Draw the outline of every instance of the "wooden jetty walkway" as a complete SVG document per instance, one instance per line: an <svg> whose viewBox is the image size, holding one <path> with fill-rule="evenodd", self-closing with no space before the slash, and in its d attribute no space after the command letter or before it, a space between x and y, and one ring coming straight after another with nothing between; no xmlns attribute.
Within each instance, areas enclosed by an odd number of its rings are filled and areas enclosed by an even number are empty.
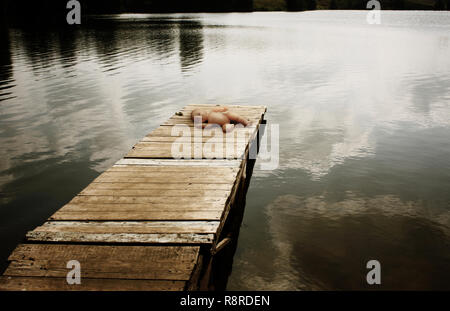
<svg viewBox="0 0 450 311"><path fill-rule="evenodd" d="M208 130L201 130L203 135L197 144L191 140L195 132L190 116L192 110L198 108L214 108L216 105L188 105L155 130L138 142L129 153L97 178L74 198L54 214L42 225L27 233L24 243L19 245L8 259L9 265L0 279L0 290L217 290L223 285L217 285L226 266L226 257L235 254L231 244L236 242L245 202L245 197L254 162L249 157L250 150L258 145L258 135L266 110L264 106L227 106L232 110L253 121L250 127L237 129L218 138ZM69 269L66 264L74 259L81 264L81 285L69 285L66 280ZM233 147L224 152L224 159L208 159L206 146L209 142L223 142L222 146ZM180 154L186 156L200 153L200 158L188 159L173 156L173 143L185 142L190 148L182 148ZM172 136L181 125L190 131Z"/></svg>

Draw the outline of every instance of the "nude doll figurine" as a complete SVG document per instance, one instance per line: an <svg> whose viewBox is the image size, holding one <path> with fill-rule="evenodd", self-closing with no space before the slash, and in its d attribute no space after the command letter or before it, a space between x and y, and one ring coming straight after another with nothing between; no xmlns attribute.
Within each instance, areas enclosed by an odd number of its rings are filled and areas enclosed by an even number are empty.
<svg viewBox="0 0 450 311"><path fill-rule="evenodd" d="M246 127L250 122L249 120L235 113L228 110L228 107L219 107L211 109L194 109L191 114L191 118L195 123L195 117L201 118L202 129L211 124L216 124L222 127L223 132L229 132L233 130L235 124L241 124Z"/></svg>

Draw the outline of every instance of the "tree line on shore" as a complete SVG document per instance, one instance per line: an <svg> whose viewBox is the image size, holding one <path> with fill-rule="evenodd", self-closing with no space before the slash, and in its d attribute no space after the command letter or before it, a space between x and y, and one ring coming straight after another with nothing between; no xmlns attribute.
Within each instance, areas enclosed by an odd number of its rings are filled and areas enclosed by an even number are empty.
<svg viewBox="0 0 450 311"><path fill-rule="evenodd" d="M260 11L268 11L279 10L296 11L321 9L330 10L340 9L343 10L363 10L367 9L367 4L368 0L253 0L253 10ZM450 0L379 0L381 4L381 9L390 10L450 10Z"/></svg>
<svg viewBox="0 0 450 311"><path fill-rule="evenodd" d="M322 9L366 9L367 0L78 0L81 4L83 14L104 14L127 13L159 13L182 12L240 12L263 11L298 11ZM68 10L66 6L68 0L39 0L31 1L3 0L1 6L3 21L40 22L44 23L50 21L65 21L65 16ZM426 10L450 10L450 0L380 0L382 9Z"/></svg>

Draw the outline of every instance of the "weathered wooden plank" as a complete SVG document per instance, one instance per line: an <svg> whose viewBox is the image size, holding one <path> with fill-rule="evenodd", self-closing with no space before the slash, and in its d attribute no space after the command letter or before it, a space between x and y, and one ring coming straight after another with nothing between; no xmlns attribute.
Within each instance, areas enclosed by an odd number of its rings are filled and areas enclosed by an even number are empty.
<svg viewBox="0 0 450 311"><path fill-rule="evenodd" d="M207 183L200 184L166 183L168 184L160 183L121 183L123 182L113 183L115 182L109 183L95 182L88 185L89 189L102 189L117 190L121 189L136 190L162 189L173 190L173 189L186 190L231 190L232 184L217 184L219 183L205 184Z"/></svg>
<svg viewBox="0 0 450 311"><path fill-rule="evenodd" d="M205 175L208 173L213 173L213 170L208 170L205 172L201 169L188 172L175 172L170 171L166 172L162 171L145 171L147 170L129 172L131 171L120 171L108 170L99 176L112 178L115 177L142 177L158 179L159 178L169 178L178 177L178 179L183 179L187 180L191 178L214 178L219 179L226 178L230 178L234 179L238 171L236 170L229 172L216 172L210 175Z"/></svg>
<svg viewBox="0 0 450 311"><path fill-rule="evenodd" d="M229 150L203 150L205 151L197 150L192 150L187 149L174 152L170 150L164 149L157 149L145 147L146 148L136 148L131 150L125 157L134 158L140 157L155 158L155 157L162 158L173 158L196 159L242 159L245 151L243 147L237 150L227 149Z"/></svg>
<svg viewBox="0 0 450 311"><path fill-rule="evenodd" d="M91 259L95 261L99 261L110 258L120 261L128 258L132 261L140 260L146 257L155 261L164 263L171 262L182 262L186 261L190 262L194 260L198 253L200 247L192 246L151 246L144 248L140 246L110 246L88 245L56 244L19 244L8 258L9 261L25 259L30 260L34 258L43 260L58 259L73 259L74 254L81 259ZM91 258L94 253L97 258Z"/></svg>
<svg viewBox="0 0 450 311"><path fill-rule="evenodd" d="M248 143L247 139L233 142L225 143L217 139L212 140L214 141L198 142L184 142L186 141L178 142L150 142L152 143L144 142L140 142L135 145L132 149L145 149L152 150L150 149L172 150L173 147L176 151L183 148L192 150L197 149L201 149L205 150L207 149L226 151L233 151L241 149L245 149Z"/></svg>
<svg viewBox="0 0 450 311"><path fill-rule="evenodd" d="M169 158L182 158L180 157L196 159L202 158L218 158L220 159L235 158L240 157L248 144L247 142L238 142L226 144L219 142L193 143L181 142L171 142L167 143L161 142L156 142L152 143L137 143L130 152L131 153L146 151L151 151L155 153L160 154L164 157Z"/></svg>
<svg viewBox="0 0 450 311"><path fill-rule="evenodd" d="M193 198L191 197L187 198L183 197L166 197L162 196L140 197L126 197L116 196L77 196L70 201L70 204L89 203L95 204L99 203L103 203L107 204L111 203L116 204L167 204L177 204L196 203L200 204L205 203L211 203L224 204L227 200L226 198L210 197L197 197Z"/></svg>
<svg viewBox="0 0 450 311"><path fill-rule="evenodd" d="M56 232L32 231L26 235L28 241L41 242L65 242L88 243L140 243L147 244L151 243L156 244L211 244L214 240L214 234L194 233L91 233L69 232Z"/></svg>
<svg viewBox="0 0 450 311"><path fill-rule="evenodd" d="M183 150L174 154L171 150L166 150L158 149L152 150L134 149L126 155L126 158L164 158L168 159L172 158L179 159L177 158L192 159L215 159L213 158L222 159L242 159L245 150L239 150L236 152L232 152L230 153L225 150L222 152L219 151L215 152L196 152L193 150Z"/></svg>
<svg viewBox="0 0 450 311"><path fill-rule="evenodd" d="M239 138L252 137L255 133L257 128L253 126L244 128L235 128L233 131L226 134L218 134L221 130L213 129L206 129L195 131L198 130L191 126L186 126L182 125L178 126L171 126L161 126L156 129L147 135L147 137L156 136L166 136L177 137L182 136L187 137L191 136L192 137L196 136L199 137L203 136L206 137L232 137Z"/></svg>
<svg viewBox="0 0 450 311"><path fill-rule="evenodd" d="M200 254L199 255L198 260L196 265L191 276L190 280L187 282L185 290L190 291L200 290L199 289L199 284L203 267L204 259L204 255Z"/></svg>
<svg viewBox="0 0 450 311"><path fill-rule="evenodd" d="M59 210L48 219L51 220L114 220L129 221L152 220L220 220L222 214L222 210L212 211L143 211L145 212L137 211L110 211L106 213L102 211L98 212L94 211L88 211L81 213L79 211L75 211Z"/></svg>
<svg viewBox="0 0 450 311"><path fill-rule="evenodd" d="M92 203L88 202L68 203L60 209L81 210L79 211L88 210L100 210L104 211L115 210L143 210L191 210L193 211L198 210L219 210L223 208L226 198L221 202L213 201L215 202L197 202L196 198L191 198L191 201L182 203L179 202L175 203L160 202L156 203L124 203L100 202L102 203L94 202Z"/></svg>
<svg viewBox="0 0 450 311"><path fill-rule="evenodd" d="M168 172L196 172L200 171L204 173L216 173L223 174L227 173L232 174L236 174L239 170L238 168L230 167L211 167L205 166L201 167L189 166L156 166L134 165L124 165L120 166L114 166L108 169L107 172Z"/></svg>
<svg viewBox="0 0 450 311"><path fill-rule="evenodd" d="M191 110L184 110L182 111L183 115L173 115L167 120L171 121L175 121L177 120L184 121L189 121L193 123L194 123L194 119L193 121L191 115ZM256 112L244 111L246 112L243 112L242 116L250 120L251 121L257 122L261 120L261 114Z"/></svg>
<svg viewBox="0 0 450 311"><path fill-rule="evenodd" d="M68 270L66 266L68 261L75 260L80 261L83 278L121 279L180 280L189 280L192 271L198 259L199 248L187 246L180 247L176 246L167 247L150 246L146 247L130 246L72 245L68 244L23 244L18 246L9 258L11 262L3 275L8 276L66 277Z"/></svg>
<svg viewBox="0 0 450 311"><path fill-rule="evenodd" d="M120 196L130 196L134 197L143 196L150 196L153 194L162 196L173 197L221 197L225 198L228 197L230 192L227 190L199 190L165 189L159 189L137 190L121 190L90 189L89 186L87 189L82 191L79 195L86 196L111 196L115 195Z"/></svg>
<svg viewBox="0 0 450 311"><path fill-rule="evenodd" d="M200 168L199 170L184 173L174 172L158 172L138 171L134 172L126 171L107 171L103 173L95 179L95 182L98 182L98 180L107 179L128 180L130 178L144 178L155 181L152 183L161 182L174 182L181 183L179 182L191 183L196 181L200 182L205 181L209 183L216 182L214 181L228 180L233 181L238 171L230 172L220 172L214 173L210 171L203 172Z"/></svg>
<svg viewBox="0 0 450 311"><path fill-rule="evenodd" d="M177 179L176 177L171 178L163 177L132 177L114 176L102 175L97 178L94 182L111 182L115 183L119 182L126 183L184 183L182 184L190 183L194 184L195 183L199 184L204 183L208 184L215 183L221 183L228 184L234 182L234 178L230 177L210 176L202 176L185 178L181 178Z"/></svg>
<svg viewBox="0 0 450 311"><path fill-rule="evenodd" d="M238 146L221 146L205 145L204 148L176 147L173 147L176 149L170 149L173 148L169 145L164 147L152 146L148 146L137 144L130 152L129 154L134 154L147 152L151 152L156 154L160 154L167 158L186 158L199 159L203 158L208 159L231 159L238 158L242 157L247 145L242 144Z"/></svg>
<svg viewBox="0 0 450 311"><path fill-rule="evenodd" d="M206 167L204 168L213 167L227 167L238 168L242 165L240 160L229 159L217 160L219 159L212 160L208 160L204 159L200 160L192 159L188 160L184 159L125 159L125 158L116 162L115 167L122 166L130 166L128 165L137 166L171 166L194 167Z"/></svg>
<svg viewBox="0 0 450 311"><path fill-rule="evenodd" d="M80 285L68 285L66 278L34 277L20 277L2 276L0 279L0 291L181 291L185 289L186 281L147 280L108 279L96 279L82 278L82 281Z"/></svg>
<svg viewBox="0 0 450 311"><path fill-rule="evenodd" d="M148 211L173 211L171 212L180 211L213 211L222 210L225 204L221 203L203 203L199 204L195 202L190 202L183 204L165 204L161 203L155 204L117 204L111 203L107 204L103 203L86 203L68 204L62 207L59 211L73 211L73 212L77 211L81 212L88 211L107 212L114 211L118 212L133 211L145 212Z"/></svg>
<svg viewBox="0 0 450 311"><path fill-rule="evenodd" d="M219 225L218 221L164 221L154 221L128 222L124 221L114 222L90 222L52 221L44 223L42 226L37 227L34 231L47 232L69 232L92 233L176 233L215 233Z"/></svg>
<svg viewBox="0 0 450 311"><path fill-rule="evenodd" d="M192 136L147 136L142 139L139 143L159 143L163 142L168 143L175 143L173 142L182 143L184 142L189 143L205 143L209 142L211 143L215 142L230 143L241 142L248 143L251 135L247 135L244 137L236 137L232 136L228 137L224 136L225 137L217 137L203 136L198 138L198 141L193 139Z"/></svg>

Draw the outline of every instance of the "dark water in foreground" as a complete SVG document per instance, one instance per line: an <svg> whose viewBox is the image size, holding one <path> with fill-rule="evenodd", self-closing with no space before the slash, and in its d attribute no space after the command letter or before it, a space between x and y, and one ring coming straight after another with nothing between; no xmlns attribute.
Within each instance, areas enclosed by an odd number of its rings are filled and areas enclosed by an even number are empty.
<svg viewBox="0 0 450 311"><path fill-rule="evenodd" d="M367 25L364 12L322 12L300 13L209 14L193 15L139 15L111 16L70 31L12 29L2 32L0 67L0 256L3 269L7 256L28 230L40 224L98 175L125 154L135 142L167 119L173 112L190 103L242 104L267 105L267 121L280 124L280 167L272 171L255 170L247 199L247 205L228 289L368 289L365 279L367 261L374 258L382 264L382 289L450 289L450 57L450 15L446 12L383 12L381 25Z"/></svg>

